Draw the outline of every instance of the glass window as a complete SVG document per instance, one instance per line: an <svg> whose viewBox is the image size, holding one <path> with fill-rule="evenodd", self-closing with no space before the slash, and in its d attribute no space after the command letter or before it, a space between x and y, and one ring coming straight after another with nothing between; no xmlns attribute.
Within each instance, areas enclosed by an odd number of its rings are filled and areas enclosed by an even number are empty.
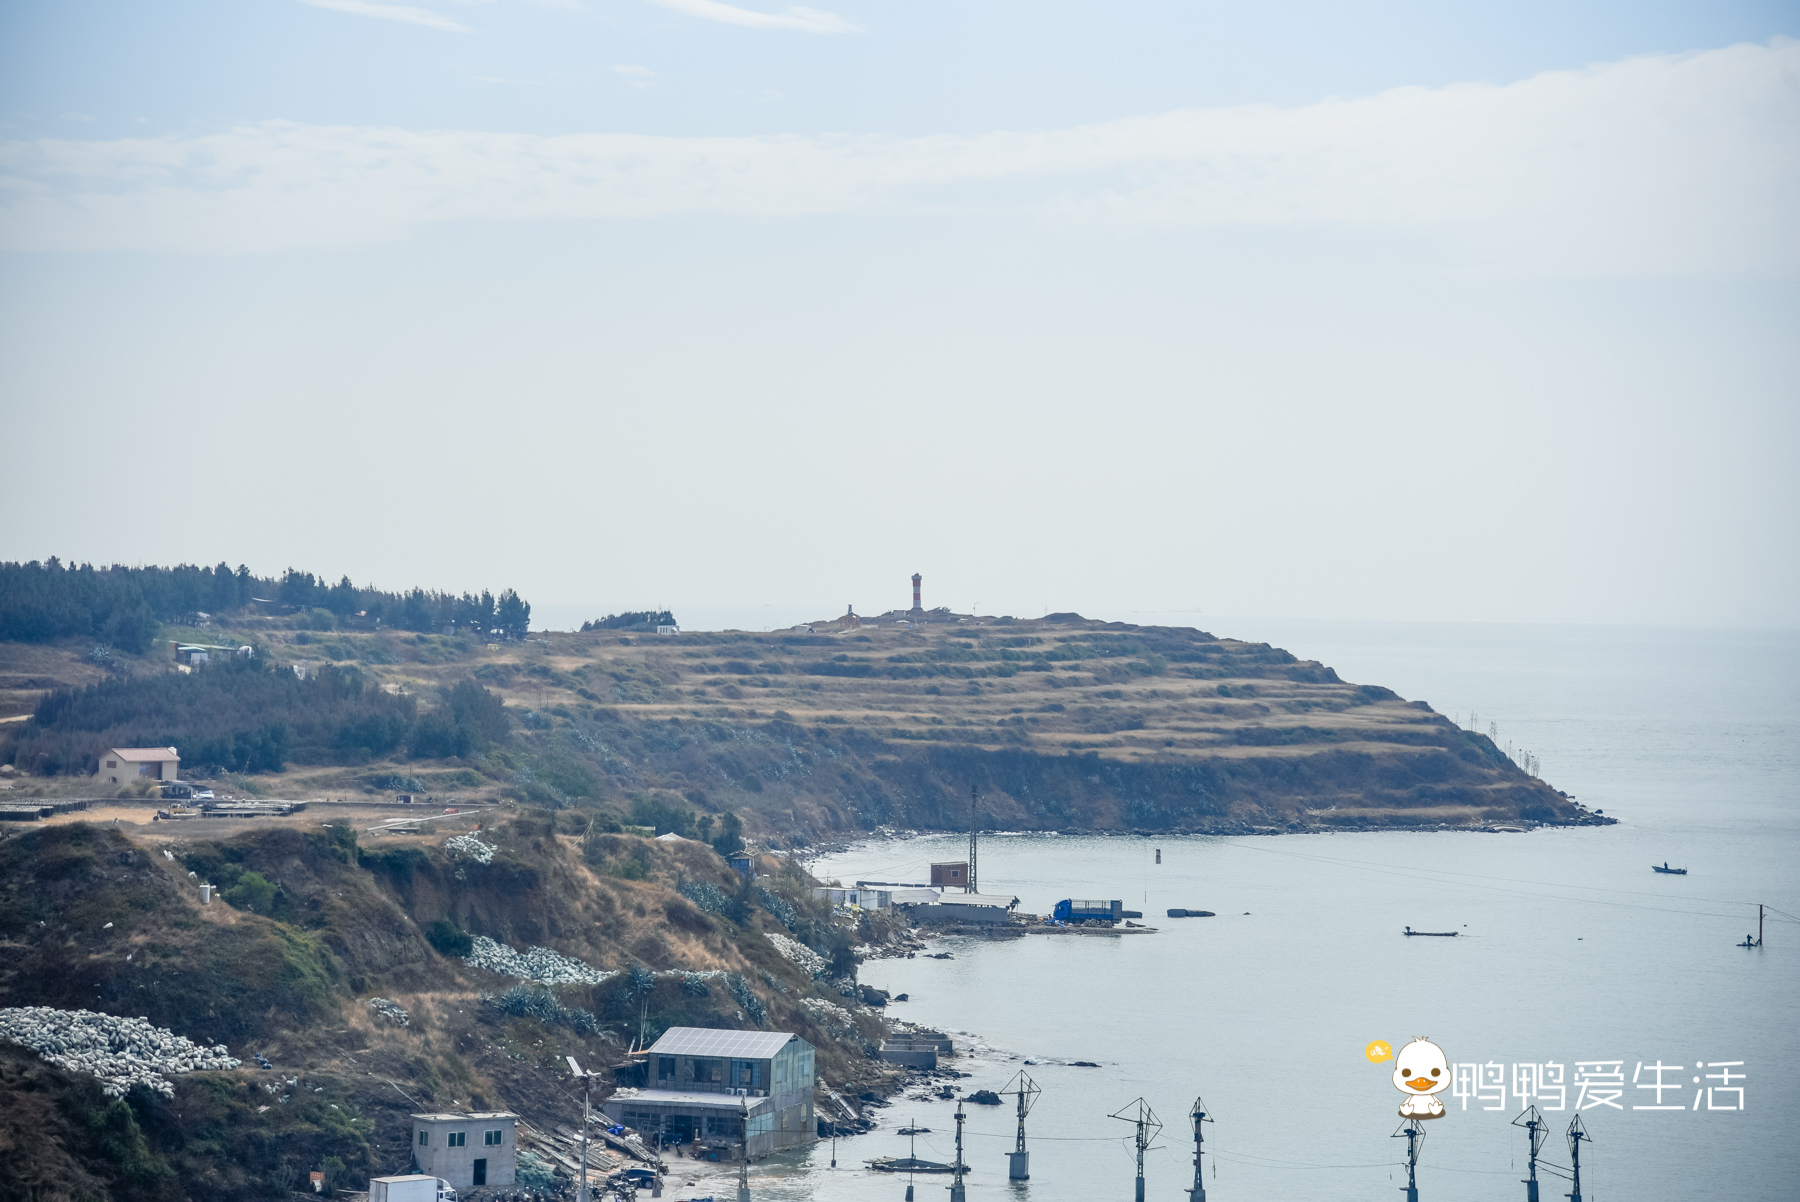
<svg viewBox="0 0 1800 1202"><path fill-rule="evenodd" d="M503 1130L489 1130L484 1133L484 1145L489 1146L499 1146L503 1145Z"/></svg>
<svg viewBox="0 0 1800 1202"><path fill-rule="evenodd" d="M676 1074L676 1059L672 1057L659 1057L657 1073L659 1079L666 1078L673 1078Z"/></svg>
<svg viewBox="0 0 1800 1202"><path fill-rule="evenodd" d="M419 1146L429 1146L429 1132L424 1129L418 1130L418 1142Z"/></svg>
<svg viewBox="0 0 1800 1202"><path fill-rule="evenodd" d="M466 1140L466 1132L457 1131L448 1133L446 1142L446 1146L453 1147L460 1147L465 1146Z"/></svg>

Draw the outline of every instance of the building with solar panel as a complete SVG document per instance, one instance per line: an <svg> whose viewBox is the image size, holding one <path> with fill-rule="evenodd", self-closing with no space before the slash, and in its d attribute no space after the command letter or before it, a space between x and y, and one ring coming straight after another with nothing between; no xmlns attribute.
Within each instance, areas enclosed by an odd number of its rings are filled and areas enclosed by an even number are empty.
<svg viewBox="0 0 1800 1202"><path fill-rule="evenodd" d="M735 1159L744 1145L751 1160L816 1141L818 1129L814 1118L815 1048L791 1033L683 1027L670 1028L647 1052L645 1087L620 1089L602 1105L609 1118L637 1131L647 1143L684 1146L701 1155L710 1151Z"/></svg>

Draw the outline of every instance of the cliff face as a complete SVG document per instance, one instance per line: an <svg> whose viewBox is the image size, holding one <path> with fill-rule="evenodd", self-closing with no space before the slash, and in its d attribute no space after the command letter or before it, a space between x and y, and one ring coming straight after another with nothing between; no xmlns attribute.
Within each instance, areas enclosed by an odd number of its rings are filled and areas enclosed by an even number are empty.
<svg viewBox="0 0 1800 1202"><path fill-rule="evenodd" d="M601 810L660 829L731 810L751 833L788 843L874 827L962 828L970 789L980 790L986 825L1019 829L1245 831L1604 823L1513 763L1488 740L1383 687L1342 682L1331 668L1267 645L1223 639L1198 630L1096 622L1071 614L1021 621L934 613L917 623L895 613L850 626L843 620L774 633L557 633L499 646L443 636L337 633L328 642L275 621L232 631L262 649L260 663L308 663L316 676L322 654L357 680L339 692L367 700L377 688L418 706L419 720L370 750L362 727L347 719L297 742L283 772L229 780L226 786L293 798L395 790ZM167 700L131 704L122 692L105 720L201 748L237 744L290 718L256 713L213 715L205 737L186 737L162 720ZM448 760L447 714L483 688L505 699L487 735ZM0 749L56 745L82 752L101 732L39 728L37 720L16 725ZM130 697L160 698L179 689L137 688Z"/></svg>
<svg viewBox="0 0 1800 1202"><path fill-rule="evenodd" d="M967 823L969 789L979 789L985 824L999 828L1229 831L1601 821L1513 763L1485 737L1461 730L1422 702L1406 702L1385 688L1342 682L1330 668L1269 646L1223 639L1192 629L1140 627L1060 615L1034 621L998 622L942 616L921 626L880 619L849 630L622 639L556 638L547 658L560 673L582 672L613 695L587 707L604 749L599 765L623 786L673 789L704 809L728 807L759 815L766 831L814 832L860 827L959 828Z"/></svg>

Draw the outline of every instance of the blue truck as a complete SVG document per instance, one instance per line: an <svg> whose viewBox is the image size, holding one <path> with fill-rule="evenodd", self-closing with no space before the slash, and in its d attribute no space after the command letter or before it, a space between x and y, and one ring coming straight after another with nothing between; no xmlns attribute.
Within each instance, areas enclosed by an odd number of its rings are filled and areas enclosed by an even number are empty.
<svg viewBox="0 0 1800 1202"><path fill-rule="evenodd" d="M1114 925L1123 918L1123 902L1117 899L1108 900L1064 899L1056 903L1052 916L1054 920L1066 923L1103 922Z"/></svg>

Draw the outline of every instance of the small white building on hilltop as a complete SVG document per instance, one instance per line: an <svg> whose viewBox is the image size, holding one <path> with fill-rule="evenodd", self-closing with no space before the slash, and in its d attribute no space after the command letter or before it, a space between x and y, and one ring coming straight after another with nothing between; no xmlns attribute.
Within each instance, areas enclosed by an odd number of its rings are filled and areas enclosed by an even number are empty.
<svg viewBox="0 0 1800 1202"><path fill-rule="evenodd" d="M515 1184L517 1147L516 1132L517 1115L510 1112L477 1112L461 1114L437 1113L413 1114L413 1159L421 1173L445 1179L454 1189L463 1190L478 1186L510 1185Z"/></svg>
<svg viewBox="0 0 1800 1202"><path fill-rule="evenodd" d="M175 747L157 748L110 748L99 757L96 778L104 783L125 784L140 778L161 781L175 781L178 777L179 755Z"/></svg>

